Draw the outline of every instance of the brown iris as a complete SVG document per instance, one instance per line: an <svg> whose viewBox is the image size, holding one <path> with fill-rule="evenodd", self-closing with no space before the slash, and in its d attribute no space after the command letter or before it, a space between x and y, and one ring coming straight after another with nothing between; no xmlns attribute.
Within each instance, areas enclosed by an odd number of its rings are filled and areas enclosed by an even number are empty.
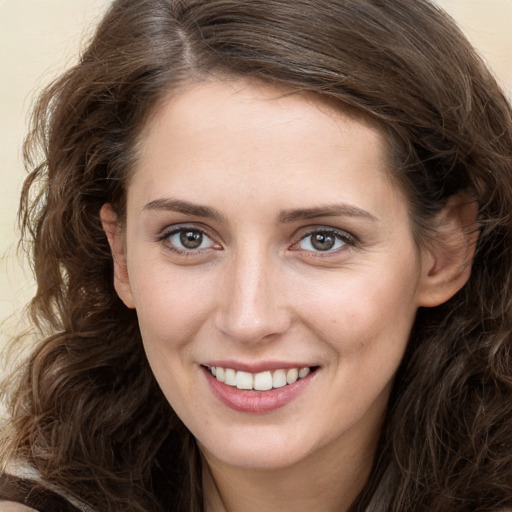
<svg viewBox="0 0 512 512"><path fill-rule="evenodd" d="M194 230L185 230L180 232L180 241L185 248L192 249L197 249L202 244L203 240L203 235L200 231Z"/></svg>
<svg viewBox="0 0 512 512"><path fill-rule="evenodd" d="M326 232L318 232L320 233L315 233L311 235L311 243L314 248L320 251L326 251L331 249L335 246L336 238L333 234Z"/></svg>

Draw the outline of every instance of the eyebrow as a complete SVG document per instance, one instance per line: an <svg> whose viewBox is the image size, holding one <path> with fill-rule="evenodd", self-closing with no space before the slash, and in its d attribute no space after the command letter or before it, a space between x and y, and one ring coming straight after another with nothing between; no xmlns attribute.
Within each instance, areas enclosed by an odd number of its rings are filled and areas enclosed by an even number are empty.
<svg viewBox="0 0 512 512"><path fill-rule="evenodd" d="M213 220L219 223L225 222L226 220L225 216L215 209L207 206L199 205L185 201L173 199L161 198L149 202L143 207L143 211L152 211L159 210L172 211Z"/></svg>
<svg viewBox="0 0 512 512"><path fill-rule="evenodd" d="M318 207L303 209L292 209L283 211L278 218L279 223L288 223L303 220L309 220L322 217L336 217L340 216L345 217L357 217L374 221L378 221L377 218L367 211L355 206L342 203L340 204L331 204Z"/></svg>
<svg viewBox="0 0 512 512"><path fill-rule="evenodd" d="M316 207L301 209L291 209L282 211L277 218L278 223L287 223L324 217L334 217L338 216L347 217L357 217L374 221L379 220L367 211L355 206L342 203L340 204L330 204ZM226 217L216 209L210 207L181 200L165 198L161 198L150 201L143 207L143 211L156 211L161 210L168 211L172 211L203 218L213 220L219 223L226 222Z"/></svg>

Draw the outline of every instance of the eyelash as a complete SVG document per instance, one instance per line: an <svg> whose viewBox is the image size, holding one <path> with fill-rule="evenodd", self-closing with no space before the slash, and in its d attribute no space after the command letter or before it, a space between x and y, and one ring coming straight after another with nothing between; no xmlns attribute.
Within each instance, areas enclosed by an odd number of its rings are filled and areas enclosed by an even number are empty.
<svg viewBox="0 0 512 512"><path fill-rule="evenodd" d="M292 250L301 251L302 249L298 246L303 242L314 235L318 235L320 234L334 239L334 245L338 242L342 243L341 247L336 247L325 250L304 250L313 257L328 257L350 249L358 244L358 239L345 231L331 228L325 228L319 227L317 228L311 229L306 232L300 233L300 240L292 245ZM312 240L308 244L313 245Z"/></svg>
<svg viewBox="0 0 512 512"><path fill-rule="evenodd" d="M329 228L318 227L301 233L298 241L292 244L290 249L294 251L302 251L313 257L328 257L350 249L358 244L358 239L345 231ZM196 256L204 251L213 250L219 250L222 248L220 244L216 243L204 228L188 225L181 225L165 229L157 238L157 242L163 243L167 249L181 256L190 257ZM335 246L339 241L343 244L341 247L329 248L325 251L319 250L300 249L299 245L310 237L320 234L333 238ZM211 244L207 247L190 249L191 248L181 248L171 241L172 237L186 233L186 232L199 234L202 238L201 245L203 244L205 238L210 240ZM310 241L310 245L314 244Z"/></svg>
<svg viewBox="0 0 512 512"><path fill-rule="evenodd" d="M212 237L208 235L205 229L196 226L182 225L165 229L157 238L157 242L163 243L166 247L166 248L179 255L187 257L195 256L206 250L218 250L222 247L213 241ZM177 247L176 244L171 242L171 237L182 234L187 233L187 232L200 234L202 238L201 245L203 244L205 237L211 241L211 245L206 248L202 248L190 249Z"/></svg>

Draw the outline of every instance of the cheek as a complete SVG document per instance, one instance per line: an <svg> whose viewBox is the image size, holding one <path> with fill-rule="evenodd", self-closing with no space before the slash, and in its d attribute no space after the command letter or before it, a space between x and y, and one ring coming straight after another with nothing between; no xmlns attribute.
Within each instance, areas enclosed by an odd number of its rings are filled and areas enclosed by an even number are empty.
<svg viewBox="0 0 512 512"><path fill-rule="evenodd" d="M170 404L178 411L187 411L187 398L194 387L194 375L190 370L195 367L192 352L194 346L193 341L204 324L211 306L207 301L209 284L208 280L182 271L170 271L169 266L156 263L148 265L143 271L139 267L131 274L132 290L146 356L156 380Z"/></svg>
<svg viewBox="0 0 512 512"><path fill-rule="evenodd" d="M403 265L388 266L386 273L375 271L371 268L344 273L328 283L319 283L302 303L301 307L308 319L308 323L321 333L321 337L329 342L341 355L356 354L367 356L366 352L373 350L376 356L380 357L390 349L401 354L407 342L417 309L415 298L418 278L418 269L410 260Z"/></svg>
<svg viewBox="0 0 512 512"><path fill-rule="evenodd" d="M155 345L161 345L167 349L176 349L187 342L202 324L210 309L211 283L206 275L200 275L192 269L188 270L178 269L173 270L170 266L157 262L153 262L142 268L135 265L130 275L133 296L143 339L146 346Z"/></svg>
<svg viewBox="0 0 512 512"><path fill-rule="evenodd" d="M416 272L376 273L369 272L348 276L331 287L322 287L314 301L309 301L308 324L329 354L327 358L330 384L332 414L348 424L353 424L377 404L378 412L384 408L393 378L403 357L417 310L415 303L415 281L417 277Z"/></svg>

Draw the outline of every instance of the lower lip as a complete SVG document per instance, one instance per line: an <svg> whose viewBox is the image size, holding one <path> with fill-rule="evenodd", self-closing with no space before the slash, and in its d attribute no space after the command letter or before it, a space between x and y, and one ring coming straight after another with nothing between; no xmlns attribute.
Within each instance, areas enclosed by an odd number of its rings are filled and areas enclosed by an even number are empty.
<svg viewBox="0 0 512 512"><path fill-rule="evenodd" d="M298 397L310 383L311 379L315 372L311 372L305 377L298 380L292 384L287 384L286 386L265 391L241 390L235 387L227 385L217 380L206 367L204 370L208 383L213 393L223 404L236 411L240 412L258 414L272 412L285 406Z"/></svg>

